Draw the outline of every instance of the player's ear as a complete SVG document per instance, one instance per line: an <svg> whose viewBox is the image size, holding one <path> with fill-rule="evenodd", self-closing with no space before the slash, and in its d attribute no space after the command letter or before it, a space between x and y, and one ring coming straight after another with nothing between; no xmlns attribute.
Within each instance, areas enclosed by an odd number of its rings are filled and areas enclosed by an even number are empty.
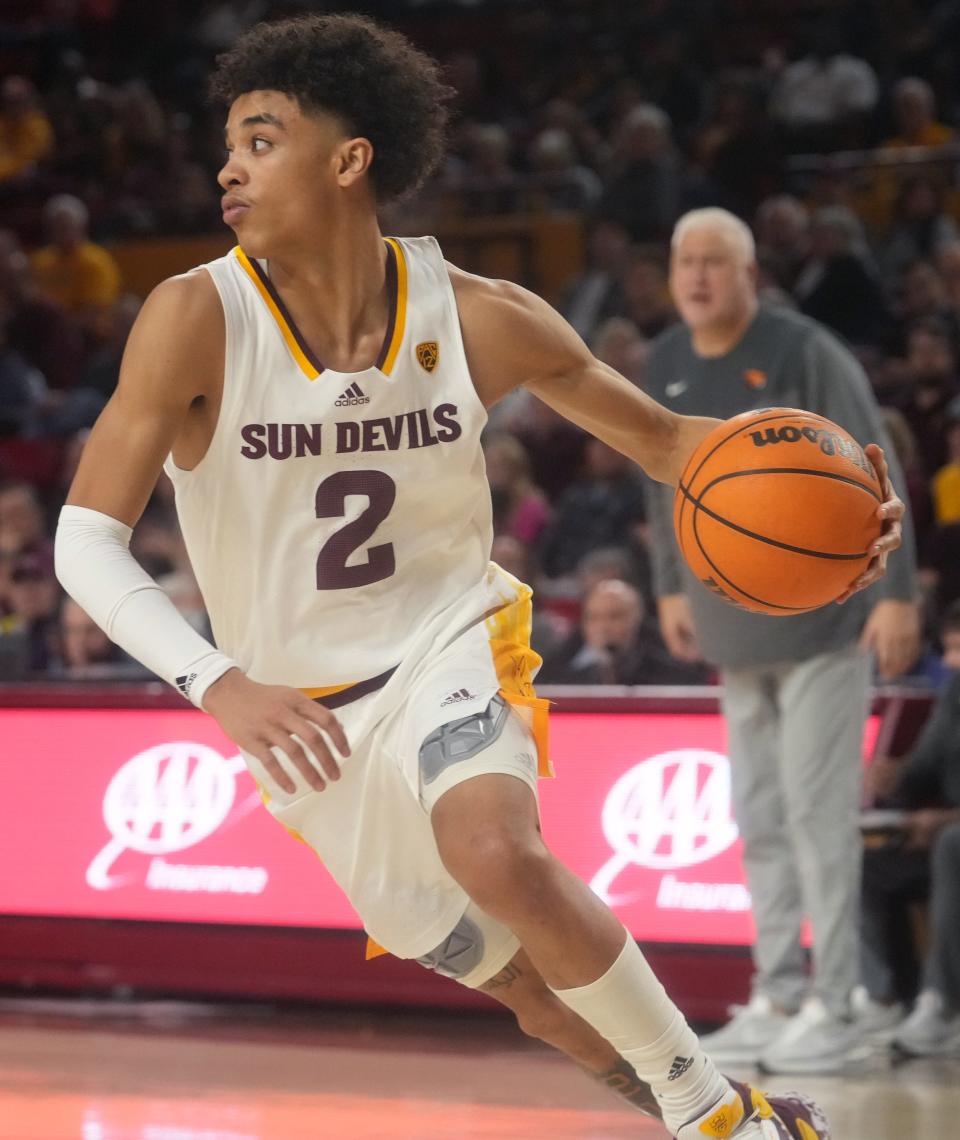
<svg viewBox="0 0 960 1140"><path fill-rule="evenodd" d="M373 146L369 139L362 137L358 137L344 140L340 145L336 157L336 173L339 184L347 187L368 172L373 159Z"/></svg>

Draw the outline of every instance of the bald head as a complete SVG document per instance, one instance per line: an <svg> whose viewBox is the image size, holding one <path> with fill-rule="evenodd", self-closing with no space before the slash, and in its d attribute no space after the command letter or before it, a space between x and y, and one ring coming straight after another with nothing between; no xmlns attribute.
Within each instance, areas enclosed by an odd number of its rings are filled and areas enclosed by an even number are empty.
<svg viewBox="0 0 960 1140"><path fill-rule="evenodd" d="M585 643L601 650L625 650L634 643L644 614L643 598L634 587L623 581L615 579L607 579L596 583L588 593L583 603L582 630Z"/></svg>

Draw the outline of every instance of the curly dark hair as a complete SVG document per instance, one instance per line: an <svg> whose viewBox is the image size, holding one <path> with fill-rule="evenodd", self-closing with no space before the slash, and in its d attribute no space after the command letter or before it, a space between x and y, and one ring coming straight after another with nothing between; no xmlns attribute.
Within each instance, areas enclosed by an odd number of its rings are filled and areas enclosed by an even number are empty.
<svg viewBox="0 0 960 1140"><path fill-rule="evenodd" d="M275 90L296 99L302 108L337 115L349 133L369 139L375 151L370 176L380 202L399 199L415 191L437 167L443 154L451 89L442 82L437 64L399 33L360 15L314 14L258 24L243 34L229 50L218 57L208 86L212 100L227 105L243 94L255 90Z"/></svg>

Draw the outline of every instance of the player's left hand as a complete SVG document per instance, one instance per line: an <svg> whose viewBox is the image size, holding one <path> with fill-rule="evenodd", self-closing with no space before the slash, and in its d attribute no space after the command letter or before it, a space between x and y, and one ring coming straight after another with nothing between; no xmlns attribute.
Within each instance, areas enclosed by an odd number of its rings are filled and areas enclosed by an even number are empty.
<svg viewBox="0 0 960 1140"><path fill-rule="evenodd" d="M871 585L885 575L888 555L900 546L902 541L902 519L905 509L890 480L887 464L882 450L877 444L868 444L864 451L874 466L883 495L883 499L876 512L883 525L880 535L870 548L871 560L863 572L836 601L841 604L855 593Z"/></svg>

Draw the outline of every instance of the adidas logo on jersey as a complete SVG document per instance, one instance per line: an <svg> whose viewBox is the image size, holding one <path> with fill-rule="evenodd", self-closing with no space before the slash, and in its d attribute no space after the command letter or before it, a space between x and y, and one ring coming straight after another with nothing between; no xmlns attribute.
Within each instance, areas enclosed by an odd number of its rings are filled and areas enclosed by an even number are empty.
<svg viewBox="0 0 960 1140"><path fill-rule="evenodd" d="M371 400L363 393L358 384L354 382L348 388L335 402L335 406L340 407L368 404Z"/></svg>
<svg viewBox="0 0 960 1140"><path fill-rule="evenodd" d="M449 705L475 699L476 694L472 694L466 689L460 689L448 695L441 703L441 707L445 707Z"/></svg>

